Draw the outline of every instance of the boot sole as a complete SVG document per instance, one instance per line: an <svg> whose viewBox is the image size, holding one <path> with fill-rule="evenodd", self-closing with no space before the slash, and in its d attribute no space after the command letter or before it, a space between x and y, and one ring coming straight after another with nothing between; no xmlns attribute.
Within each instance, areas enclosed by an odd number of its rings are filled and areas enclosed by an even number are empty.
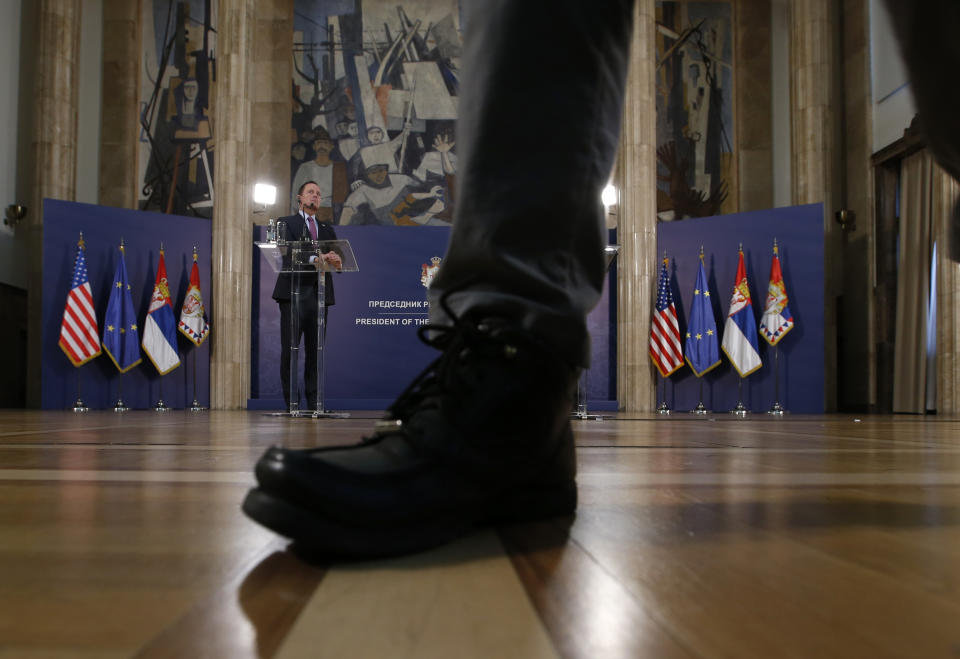
<svg viewBox="0 0 960 659"><path fill-rule="evenodd" d="M479 527L495 524L507 524L570 515L576 509L577 491L574 482L550 489L513 492L499 498L486 509L460 515L440 516L419 522L404 523L400 526L379 525L374 527L353 525L323 517L307 509L257 488L248 491L241 508L248 517L279 534L294 540L303 552L318 558L334 559L370 559L414 553L442 545Z"/></svg>

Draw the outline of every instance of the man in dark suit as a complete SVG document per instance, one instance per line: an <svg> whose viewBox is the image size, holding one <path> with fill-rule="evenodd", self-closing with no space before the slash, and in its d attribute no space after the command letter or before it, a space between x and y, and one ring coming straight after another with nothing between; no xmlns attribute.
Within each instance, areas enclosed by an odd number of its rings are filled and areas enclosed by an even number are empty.
<svg viewBox="0 0 960 659"><path fill-rule="evenodd" d="M318 270L322 261L334 269L341 268L341 259L337 253L330 251L319 256L312 256L304 271L299 274L299 299L297 320L296 345L303 336L305 353L304 370L305 392L309 407L315 407L318 393L317 370L318 346ZM321 199L320 188L314 181L307 181L298 189L299 210L297 214L278 219L278 226L283 226L283 235L277 237L290 241L312 240L316 241L337 240L336 235L331 225L316 219ZM290 349L292 336L291 326L293 322L292 286L293 274L281 273L277 279L272 296L279 304L281 320L281 343L282 347L280 365L282 390L285 403L289 409L291 397L290 385L291 369ZM332 278L328 276L325 280L325 308L335 303ZM298 401L297 392L292 391L293 399Z"/></svg>

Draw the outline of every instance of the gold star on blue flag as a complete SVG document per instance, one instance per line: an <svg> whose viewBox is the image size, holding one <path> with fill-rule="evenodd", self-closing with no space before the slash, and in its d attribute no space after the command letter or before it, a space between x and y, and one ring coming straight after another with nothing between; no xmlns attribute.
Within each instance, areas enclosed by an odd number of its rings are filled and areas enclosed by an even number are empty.
<svg viewBox="0 0 960 659"><path fill-rule="evenodd" d="M686 361L697 377L701 377L706 373L720 364L719 347L717 340L715 319L710 301L707 279L705 273L702 253L701 253L689 320L684 351Z"/></svg>
<svg viewBox="0 0 960 659"><path fill-rule="evenodd" d="M105 351L121 373L129 370L141 362L140 343L131 291L124 259L124 248L121 243L118 264L111 288L111 294L107 305L104 324L107 330L104 334L102 343ZM120 327L120 332L114 329Z"/></svg>

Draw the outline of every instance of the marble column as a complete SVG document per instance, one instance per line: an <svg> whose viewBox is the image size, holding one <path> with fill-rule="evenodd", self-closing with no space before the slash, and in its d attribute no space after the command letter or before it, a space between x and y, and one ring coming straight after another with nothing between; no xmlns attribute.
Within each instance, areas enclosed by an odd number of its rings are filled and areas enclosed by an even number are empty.
<svg viewBox="0 0 960 659"><path fill-rule="evenodd" d="M736 20L734 65L735 69L735 132L738 179L735 209L740 212L767 209L773 206L773 124L771 114L772 91L771 68L771 0L739 0L735 5Z"/></svg>
<svg viewBox="0 0 960 659"><path fill-rule="evenodd" d="M30 154L31 161L27 226L30 255L28 270L29 280L35 282L42 281L42 198L74 200L76 196L76 160L79 58L81 6L80 0L36 0L36 32L31 36L37 45L33 92L35 118L32 131ZM27 377L27 405L38 408L41 401L41 384L40 380L41 348L40 342L42 317L40 286L30 286L28 294L28 332L33 339L28 342Z"/></svg>
<svg viewBox="0 0 960 659"><path fill-rule="evenodd" d="M239 409L244 407L250 391L252 202L252 182L249 172L251 140L251 104L254 68L253 63L256 4L253 0L218 0L218 69L213 112L216 150L214 211L212 226L212 317L210 381L210 403L212 409Z"/></svg>
<svg viewBox="0 0 960 659"><path fill-rule="evenodd" d="M618 396L621 409L630 412L650 412L655 406L655 386L654 371L648 352L651 311L656 284L656 195L655 28L655 0L636 0L633 38L631 49L617 182L621 192L618 213L618 233L621 246L618 269Z"/></svg>
<svg viewBox="0 0 960 659"><path fill-rule="evenodd" d="M293 34L293 0L260 0L256 5L256 37L254 45L254 88L252 92L251 121L257 132L252 136L255 146L251 154L250 169L252 182L266 182L277 186L277 204L266 213L257 216L257 223L266 223L268 216L275 217L287 214L289 204L292 99L290 89L293 72L291 53Z"/></svg>
<svg viewBox="0 0 960 659"><path fill-rule="evenodd" d="M103 0L103 60L99 194L99 204L134 209L137 205L137 174L139 126L137 88L140 57L140 36L141 24L139 3L126 0Z"/></svg>
<svg viewBox="0 0 960 659"><path fill-rule="evenodd" d="M936 372L937 393L936 405L937 415L955 415L960 413L960 341L956 329L960 320L960 264L950 259L945 246L950 244L949 238L952 210L960 199L960 185L938 166L934 166L932 192L932 214L934 239L937 245L937 321L936 334L937 347Z"/></svg>
<svg viewBox="0 0 960 659"><path fill-rule="evenodd" d="M837 323L836 300L842 280L841 238L839 225L833 221L834 211L839 210L838 197L841 185L840 151L837 146L839 86L835 77L837 72L836 13L839 7L831 0L796 0L790 3L791 120L792 160L792 198L794 204L824 203L825 308L824 313L825 376L824 391L826 411L835 411L837 396Z"/></svg>

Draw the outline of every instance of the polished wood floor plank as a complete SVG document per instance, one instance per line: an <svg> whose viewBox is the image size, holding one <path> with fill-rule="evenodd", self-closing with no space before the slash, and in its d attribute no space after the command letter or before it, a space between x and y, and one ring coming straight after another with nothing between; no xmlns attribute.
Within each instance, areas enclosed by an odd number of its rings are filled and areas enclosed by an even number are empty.
<svg viewBox="0 0 960 659"><path fill-rule="evenodd" d="M272 659L325 574L324 569L305 563L284 549L285 542L278 538L264 547L263 551L234 578L228 579L222 587L213 589L209 596L199 599L194 606L135 655L136 659L178 659L188 656L192 659L228 657L232 659Z"/></svg>
<svg viewBox="0 0 960 659"><path fill-rule="evenodd" d="M503 527L497 535L483 532L449 548L400 560L348 566L309 566L287 552L284 541L244 518L238 506L252 480L251 466L267 446L313 447L355 441L370 430L372 413L341 420L286 419L248 412L92 413L0 411L0 658L174 656L315 656L321 635L341 657L377 653L395 656L500 656L508 646L516 656L753 658L786 657L954 657L960 647L960 420L935 417L880 417L845 415L768 417L619 415L600 421L575 421L581 505L570 526L552 522ZM455 653L454 637L477 639Z"/></svg>
<svg viewBox="0 0 960 659"><path fill-rule="evenodd" d="M416 556L332 567L277 654L278 659L309 659L353 657L407 657L421 659L457 657L474 658L532 659L557 657L552 643L529 601L495 533L488 530Z"/></svg>

